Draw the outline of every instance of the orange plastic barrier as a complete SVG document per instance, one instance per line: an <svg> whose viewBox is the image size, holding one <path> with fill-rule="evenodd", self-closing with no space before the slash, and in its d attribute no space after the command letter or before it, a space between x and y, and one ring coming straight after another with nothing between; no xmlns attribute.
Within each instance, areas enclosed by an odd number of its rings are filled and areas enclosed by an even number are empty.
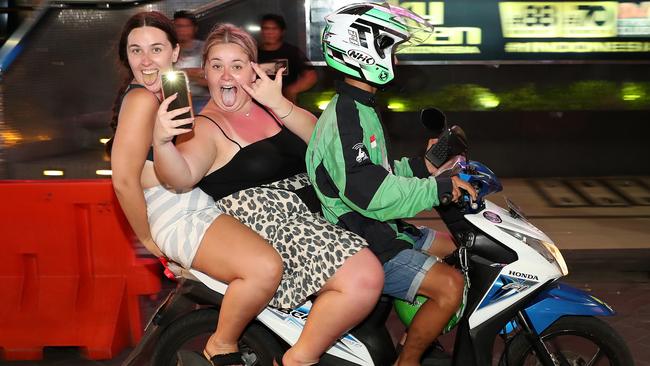
<svg viewBox="0 0 650 366"><path fill-rule="evenodd" d="M160 264L154 259L139 259L135 256L132 232L115 198L110 179L95 180L23 181L0 181L0 315L0 359L15 360L41 359L44 346L78 346L89 359L108 359L114 357L125 347L137 344L142 334L142 328L138 295L153 294L160 290Z"/></svg>

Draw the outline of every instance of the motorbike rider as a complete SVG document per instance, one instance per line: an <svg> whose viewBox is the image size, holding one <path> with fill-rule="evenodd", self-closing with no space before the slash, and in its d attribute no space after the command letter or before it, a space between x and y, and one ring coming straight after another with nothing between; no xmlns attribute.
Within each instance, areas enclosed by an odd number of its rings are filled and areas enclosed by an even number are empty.
<svg viewBox="0 0 650 366"><path fill-rule="evenodd" d="M344 81L337 84L337 92L319 119L308 146L306 161L309 177L321 202L324 215L328 220L364 237L383 265L385 276L384 294L412 302L417 294L430 299L420 308L408 330L405 343L397 361L397 365L419 365L423 353L440 333L460 304L465 281L460 272L440 260L456 249L450 234L437 232L425 227L416 228L399 220L439 205L441 196L451 194L454 201L459 200L462 188L475 200L476 193L472 186L456 177L431 177L437 169L422 157L400 159L390 163L384 132L375 102L375 92L394 78L394 54L398 47L415 44L431 34L432 27L419 16L403 8L386 4L363 3L346 6L327 16L322 47L327 65L344 74ZM436 141L430 139L429 146Z"/></svg>

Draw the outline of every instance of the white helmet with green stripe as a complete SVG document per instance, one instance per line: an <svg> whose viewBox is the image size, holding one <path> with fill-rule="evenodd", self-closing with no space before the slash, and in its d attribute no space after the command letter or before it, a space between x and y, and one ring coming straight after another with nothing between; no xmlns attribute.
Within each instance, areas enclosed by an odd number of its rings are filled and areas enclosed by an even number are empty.
<svg viewBox="0 0 650 366"><path fill-rule="evenodd" d="M393 63L393 52L398 52L406 47L422 43L432 34L433 27L422 18L406 9L384 3L359 3L345 6L325 17L326 23L323 34L323 50L326 63L338 71L362 81L377 85L385 85L394 78Z"/></svg>

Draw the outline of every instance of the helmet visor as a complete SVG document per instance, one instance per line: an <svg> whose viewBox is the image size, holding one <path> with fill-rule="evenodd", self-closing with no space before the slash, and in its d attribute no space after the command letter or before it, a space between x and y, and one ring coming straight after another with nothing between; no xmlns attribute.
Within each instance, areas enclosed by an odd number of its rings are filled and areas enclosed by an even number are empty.
<svg viewBox="0 0 650 366"><path fill-rule="evenodd" d="M407 9L385 3L385 5L393 16L396 21L405 26L410 35L409 39L397 45L395 53L399 53L407 48L423 44L433 35L433 26L420 16Z"/></svg>

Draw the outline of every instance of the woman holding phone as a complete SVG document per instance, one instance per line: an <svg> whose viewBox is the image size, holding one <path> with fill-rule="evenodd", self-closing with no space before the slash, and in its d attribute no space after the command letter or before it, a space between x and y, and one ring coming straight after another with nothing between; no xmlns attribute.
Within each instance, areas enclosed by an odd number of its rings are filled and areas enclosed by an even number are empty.
<svg viewBox="0 0 650 366"><path fill-rule="evenodd" d="M119 42L119 60L127 75L126 82L120 90L114 108L112 126L116 134L107 148L111 156L113 186L124 213L137 237L150 252L159 257L164 256L186 268L192 267L230 285L223 298L216 332L209 338L204 350L206 357L211 358L214 365L231 364L229 360L241 360L237 342L245 327L268 303L276 291L282 275L282 260L276 251L257 234L237 220L218 209L211 198L199 189L170 190L162 185L153 169L151 148L153 128L161 98L161 73L170 70L179 53L179 46L172 22L159 12L141 12L131 17L124 26Z"/></svg>
<svg viewBox="0 0 650 366"><path fill-rule="evenodd" d="M172 119L183 111L167 111L173 97L161 102L154 132L155 169L163 181L180 190L197 185L216 200L218 207L252 228L273 245L283 258L284 276L271 304L283 308L294 308L312 295L317 295L300 338L281 360L284 365L313 365L336 339L363 319L373 308L383 287L383 271L378 261L360 237L344 230L310 211L308 204L318 202L306 178L305 151L317 120L311 113L295 105L282 96L282 69L271 79L256 65L257 49L254 39L245 31L229 23L216 26L207 38L204 46L203 63L211 99L195 120L194 130L178 128L185 121ZM178 139L176 145L171 141L176 135Z"/></svg>

